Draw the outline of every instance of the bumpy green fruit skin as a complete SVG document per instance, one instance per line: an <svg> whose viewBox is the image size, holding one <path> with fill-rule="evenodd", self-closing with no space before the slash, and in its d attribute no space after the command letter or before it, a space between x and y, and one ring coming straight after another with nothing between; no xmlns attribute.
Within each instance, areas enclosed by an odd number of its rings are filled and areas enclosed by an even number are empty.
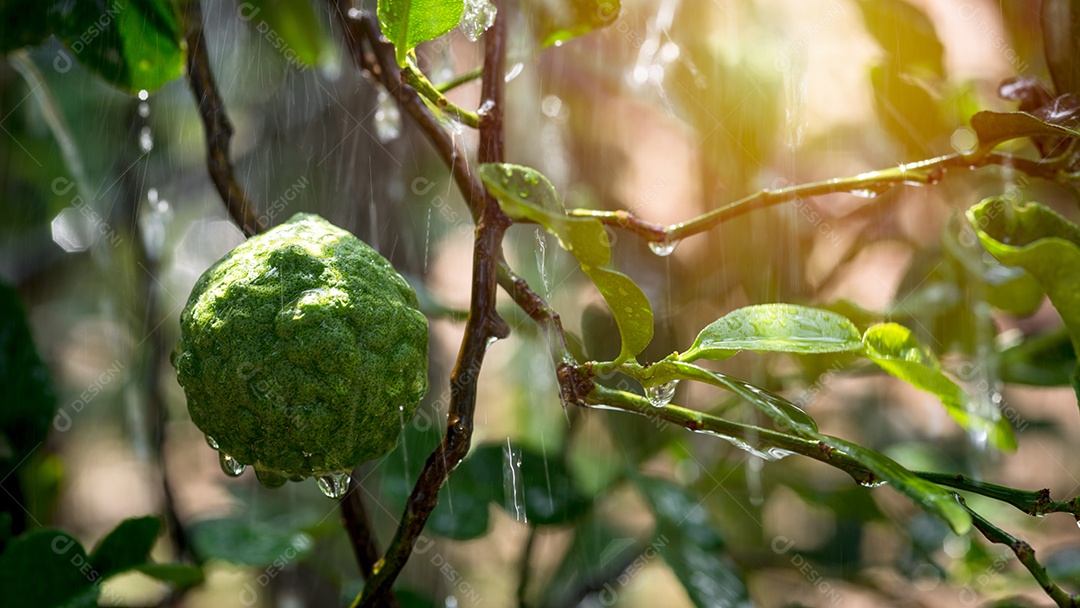
<svg viewBox="0 0 1080 608"><path fill-rule="evenodd" d="M272 478L283 476L294 480L352 470L355 466L389 452L427 389L427 319L418 311L415 292L384 258L360 240L316 215L298 214L285 223L243 243L212 266L198 280L181 315L181 338L174 361L193 422L220 445L220 451Z"/></svg>

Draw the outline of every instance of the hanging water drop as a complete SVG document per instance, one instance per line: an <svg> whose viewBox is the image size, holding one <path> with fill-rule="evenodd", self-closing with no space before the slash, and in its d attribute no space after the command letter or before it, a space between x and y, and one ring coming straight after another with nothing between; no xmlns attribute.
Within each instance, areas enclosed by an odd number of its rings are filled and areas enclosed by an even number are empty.
<svg viewBox="0 0 1080 608"><path fill-rule="evenodd" d="M351 479L348 473L340 472L318 477L317 484L321 492L329 498L336 499L342 498L347 492Z"/></svg>
<svg viewBox="0 0 1080 608"><path fill-rule="evenodd" d="M145 101L147 100L149 96L149 92L147 90L143 89L138 92L138 99L141 101Z"/></svg>
<svg viewBox="0 0 1080 608"><path fill-rule="evenodd" d="M465 0L463 12L459 27L468 39L473 42L478 41L480 37L494 22L497 12L496 6L489 0Z"/></svg>
<svg viewBox="0 0 1080 608"><path fill-rule="evenodd" d="M374 119L375 135L380 142L387 143L399 137L401 130L401 119L400 112L394 100L385 89L380 89Z"/></svg>
<svg viewBox="0 0 1080 608"><path fill-rule="evenodd" d="M675 393L678 384L678 380L673 380L668 382L654 386L646 388L646 394L652 406L659 408L667 406L671 401Z"/></svg>
<svg viewBox="0 0 1080 608"><path fill-rule="evenodd" d="M219 452L219 463L223 472L230 477L239 477L244 471L246 466L238 461L230 455L224 452Z"/></svg>
<svg viewBox="0 0 1080 608"><path fill-rule="evenodd" d="M259 483L266 488L275 488L280 487L288 481L288 477L282 473L259 468L255 468L256 477Z"/></svg>
<svg viewBox="0 0 1080 608"><path fill-rule="evenodd" d="M209 434L205 435L205 439L208 445L214 450L218 450L220 447L216 439L211 436Z"/></svg>
<svg viewBox="0 0 1080 608"><path fill-rule="evenodd" d="M147 118L150 113L150 105L146 102L139 102L137 109L138 113L141 118Z"/></svg>
<svg viewBox="0 0 1080 608"><path fill-rule="evenodd" d="M659 241L661 242L651 241L648 244L651 251L658 256L663 257L671 255L675 250L679 244L679 240L671 241L666 241Z"/></svg>

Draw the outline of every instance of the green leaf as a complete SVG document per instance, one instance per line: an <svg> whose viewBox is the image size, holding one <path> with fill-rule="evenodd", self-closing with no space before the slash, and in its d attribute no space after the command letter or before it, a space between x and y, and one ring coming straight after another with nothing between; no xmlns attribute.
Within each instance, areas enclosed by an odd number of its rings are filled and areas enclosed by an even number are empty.
<svg viewBox="0 0 1080 608"><path fill-rule="evenodd" d="M240 19L251 23L259 34L263 37L290 62L298 62L309 67L317 64L321 53L324 34L311 3L279 0L250 0L250 6L243 7L239 13Z"/></svg>
<svg viewBox="0 0 1080 608"><path fill-rule="evenodd" d="M1027 112L1002 112L980 111L973 116L971 120L972 127L976 132L981 148L989 149L1003 142L1017 138L1050 136L1057 137L1080 137L1080 132L1062 125L1052 123Z"/></svg>
<svg viewBox="0 0 1080 608"><path fill-rule="evenodd" d="M16 602L15 606L46 608L66 606L95 606L99 591L97 583L101 576L94 570L82 545L74 538L65 532L54 529L39 529L21 536L11 542L0 556L0 588L5 598Z"/></svg>
<svg viewBox="0 0 1080 608"><path fill-rule="evenodd" d="M895 65L904 66L905 70L917 68L936 75L944 75L943 59L944 48L937 35L932 21L923 10L904 0L863 0L857 3L863 16L867 31L875 38L884 52L892 56L892 61Z"/></svg>
<svg viewBox="0 0 1080 608"><path fill-rule="evenodd" d="M155 90L181 75L184 61L184 52L182 44L182 24L170 0L89 0L59 4L57 14L59 18L55 32L80 62L112 85L130 92L141 90Z"/></svg>
<svg viewBox="0 0 1080 608"><path fill-rule="evenodd" d="M464 10L464 0L378 0L378 20L383 33L394 46L398 64L402 67L406 66L408 53L419 44L440 37L455 28L461 20Z"/></svg>
<svg viewBox="0 0 1080 608"><path fill-rule="evenodd" d="M658 555L664 559L680 581L694 605L703 608L734 607L751 606L748 594L737 566L725 555L723 538L709 521L707 511L703 506L703 499L687 488L656 478L642 477L636 479L637 487L650 506L656 519L656 527L651 545L640 554L646 560Z"/></svg>
<svg viewBox="0 0 1080 608"><path fill-rule="evenodd" d="M1044 48L1047 64L1058 95L1069 93L1080 95L1080 0L1043 0L1041 12Z"/></svg>
<svg viewBox="0 0 1080 608"><path fill-rule="evenodd" d="M860 350L862 343L859 331L851 321L836 313L826 310L787 304L763 304L740 308L725 315L702 330L689 350L679 356L679 360L689 362L702 358L719 361L729 358L741 350L764 352L785 352L805 354L842 352Z"/></svg>
<svg viewBox="0 0 1080 608"><path fill-rule="evenodd" d="M701 368L689 363L661 361L648 368L667 378L674 377L682 379L699 381L726 389L738 395L756 407L771 418L782 431L792 431L805 438L818 438L818 428L815 421L803 410L786 399L764 389L733 377ZM671 370L670 376L667 369Z"/></svg>
<svg viewBox="0 0 1080 608"><path fill-rule="evenodd" d="M6 478L17 467L26 462L27 456L43 442L57 410L56 399L49 372L36 350L24 310L14 289L0 281L0 384L4 392L4 403L0 410L0 479Z"/></svg>
<svg viewBox="0 0 1080 608"><path fill-rule="evenodd" d="M1033 336L1028 336L1015 345L1001 351L999 361L1001 380L1006 383L1013 383L1037 386L1065 386L1070 384L1072 374L1077 367L1078 361L1068 332L1063 329Z"/></svg>
<svg viewBox="0 0 1080 608"><path fill-rule="evenodd" d="M955 499L952 493L931 482L924 480L898 463L877 451L829 435L821 435L820 440L829 447L853 458L872 472L878 481L888 483L892 488L910 498L919 506L948 523L954 532L959 535L966 533L971 527L971 519L968 513Z"/></svg>
<svg viewBox="0 0 1080 608"><path fill-rule="evenodd" d="M297 531L288 526L281 526L268 522L232 517L199 521L190 527L189 532L195 552L203 559L218 559L229 562L260 567L268 566L279 560L291 562L307 555L315 544L308 534Z"/></svg>
<svg viewBox="0 0 1080 608"><path fill-rule="evenodd" d="M559 525L574 520L585 512L592 501L580 491L565 462L553 456L547 456L534 450L499 443L481 446L462 466L471 461L470 466L483 469L493 500L511 516L520 515L532 525ZM461 518L463 511L459 511L457 515Z"/></svg>
<svg viewBox="0 0 1080 608"><path fill-rule="evenodd" d="M135 567L134 570L156 579L170 584L176 589L185 589L204 582L204 575L201 569L193 565L173 563L164 564L154 563L147 563Z"/></svg>
<svg viewBox="0 0 1080 608"><path fill-rule="evenodd" d="M566 41L614 23L618 20L621 8L619 0L572 0L568 2L564 0L531 0L527 3L528 11L535 35L542 48L561 44Z"/></svg>
<svg viewBox="0 0 1080 608"><path fill-rule="evenodd" d="M554 188L544 175L532 168L509 164L489 163L480 166L480 175L491 194L498 200L503 211L514 220L538 223L558 239L562 247L575 256L585 273L595 284L611 310L619 329L622 345L616 364L638 355L651 342L653 335L653 312L645 294L630 278L608 267L611 257L610 243L604 226L596 219L568 215Z"/></svg>
<svg viewBox="0 0 1080 608"><path fill-rule="evenodd" d="M1002 198L988 198L969 209L966 215L987 251L1004 264L1022 267L1038 281L1059 313L1072 340L1074 351L1080 355L1080 289L1078 285L1080 274L1080 227L1039 203L1030 202L1019 205L1010 200ZM1072 380L1074 389L1080 399L1080 367L1076 368Z"/></svg>
<svg viewBox="0 0 1080 608"><path fill-rule="evenodd" d="M885 371L919 389L933 394L940 399L949 415L965 429L984 433L992 444L1003 450L1016 450L1016 442L1009 421L1003 417L994 422L970 410L972 401L965 391L942 373L939 362L930 349L918 341L909 329L896 323L884 323L869 327L863 338L866 355Z"/></svg>
<svg viewBox="0 0 1080 608"><path fill-rule="evenodd" d="M104 578L136 567L149 561L149 556L160 527L160 519L151 516L124 520L101 541L89 559L95 570Z"/></svg>

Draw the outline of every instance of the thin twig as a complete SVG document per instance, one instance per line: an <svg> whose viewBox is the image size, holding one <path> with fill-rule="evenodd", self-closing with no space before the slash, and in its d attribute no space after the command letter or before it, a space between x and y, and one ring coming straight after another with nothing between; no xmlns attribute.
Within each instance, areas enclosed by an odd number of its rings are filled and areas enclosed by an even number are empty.
<svg viewBox="0 0 1080 608"><path fill-rule="evenodd" d="M973 525L986 539L993 543L1006 545L1039 584L1042 589L1056 604L1060 608L1075 608L1080 607L1080 595L1068 593L1062 589L1051 579L1044 566L1037 561L1034 550L1027 542L1017 538L997 527L967 506L963 498L957 496L958 501L964 506L971 516Z"/></svg>
<svg viewBox="0 0 1080 608"><path fill-rule="evenodd" d="M372 532L373 529L363 500L361 488L355 480L355 476L350 476L349 488L347 493L340 501L341 514L344 526L350 538L354 554L362 576L366 579L371 576L381 555L377 541ZM387 599L397 604L392 596Z"/></svg>
<svg viewBox="0 0 1080 608"><path fill-rule="evenodd" d="M445 146L445 137L437 137L434 142L445 158L450 157L455 176L478 220L474 246L472 291L470 299L470 312L458 358L450 380L451 397L446 433L441 443L427 460L410 495L398 529L386 553L375 569L354 605L380 606L407 560L414 545L437 502L440 489L452 471L468 452L471 442L478 376L489 342L508 335L509 329L496 312L497 273L503 235L511 222L466 167L464 175L457 167L461 162L455 145ZM350 12L345 2L338 2L338 15L347 31L354 58L362 68L373 74L377 66L381 82L408 112L428 123L430 113L413 89L386 79L396 73L387 60L388 46L379 39L378 26L369 14ZM499 11L494 24L485 36L485 61L482 98L487 110L480 122L480 162L501 162L503 149L502 116L505 11ZM373 51L376 62L368 61L360 44L361 32Z"/></svg>
<svg viewBox="0 0 1080 608"><path fill-rule="evenodd" d="M458 87L481 77L483 73L482 67L470 71L452 78L434 86L438 91L444 94Z"/></svg>
<svg viewBox="0 0 1080 608"><path fill-rule="evenodd" d="M516 594L519 608L527 608L526 596L528 588L532 554L538 530L535 526L530 526L528 536L519 561L518 576L518 584Z"/></svg>
<svg viewBox="0 0 1080 608"><path fill-rule="evenodd" d="M226 112L224 103L215 83L209 61L203 29L200 0L190 0L186 3L185 20L185 40L188 48L187 57L187 81L197 103L200 116L204 126L207 148L207 163L210 176L235 223L249 237L265 230L267 226L258 215L254 206L237 180L229 153L229 146L234 130Z"/></svg>
<svg viewBox="0 0 1080 608"><path fill-rule="evenodd" d="M463 124L473 128L479 128L479 117L476 113L465 110L449 101L442 92L435 87L410 59L402 74L408 84L429 101L446 113Z"/></svg>
<svg viewBox="0 0 1080 608"><path fill-rule="evenodd" d="M575 209L569 211L570 215L595 218L606 225L630 231L648 242L675 243L687 237L713 229L728 221L754 211L778 205L802 198L837 193L864 193L873 196L899 184L933 184L938 182L948 170L960 168L970 170L991 166L1009 166L1026 174L1053 182L1067 183L1071 178L1053 165L998 153L967 155L958 153L847 177L791 186L779 189L764 189L690 220L666 226L643 220L626 210L606 211Z"/></svg>
<svg viewBox="0 0 1080 608"><path fill-rule="evenodd" d="M1036 491L1025 491L968 478L963 475L954 475L938 473L916 473L921 477L942 486L967 491L1009 504L1029 515L1040 517L1052 513L1068 513L1080 520L1080 495L1069 501L1055 501L1050 498L1049 488Z"/></svg>

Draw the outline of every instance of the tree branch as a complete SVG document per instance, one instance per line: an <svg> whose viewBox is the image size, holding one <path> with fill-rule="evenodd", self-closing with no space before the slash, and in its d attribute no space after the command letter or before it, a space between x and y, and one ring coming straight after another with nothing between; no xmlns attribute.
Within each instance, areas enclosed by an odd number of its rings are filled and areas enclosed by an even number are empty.
<svg viewBox="0 0 1080 608"><path fill-rule="evenodd" d="M204 128L207 147L207 165L211 179L234 221L247 237L266 230L266 225L257 214L254 206L237 180L229 155L229 146L233 133L233 128L225 109L224 103L215 83L209 61L203 29L200 0L190 0L186 3L185 16L185 39L188 49L186 61L188 83L195 99Z"/></svg>

